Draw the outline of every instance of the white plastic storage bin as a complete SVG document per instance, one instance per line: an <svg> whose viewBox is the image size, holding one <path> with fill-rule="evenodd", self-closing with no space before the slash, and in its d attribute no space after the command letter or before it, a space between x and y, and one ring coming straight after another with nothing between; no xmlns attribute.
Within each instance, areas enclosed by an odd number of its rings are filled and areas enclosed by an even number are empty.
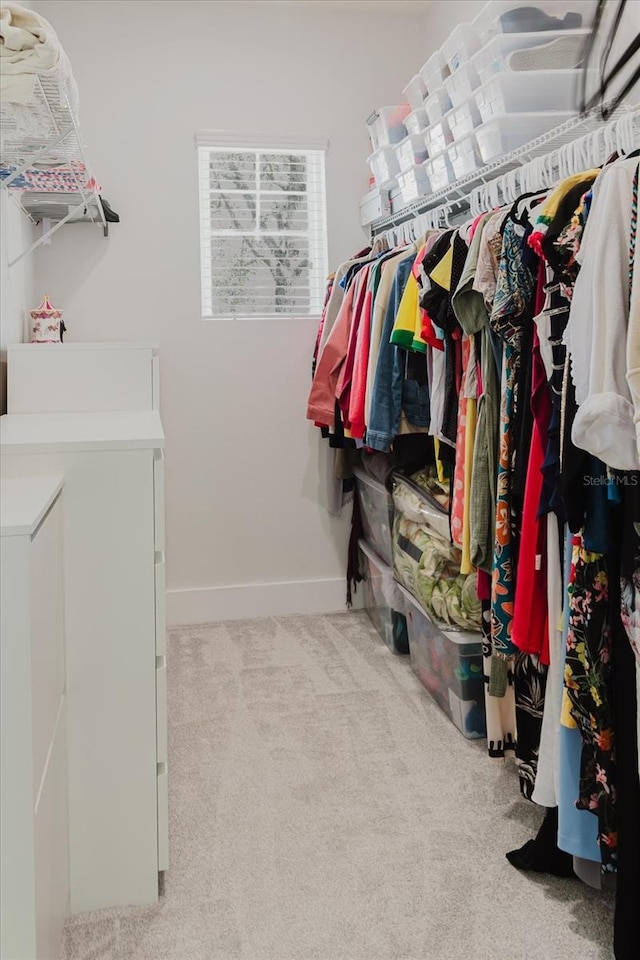
<svg viewBox="0 0 640 960"><path fill-rule="evenodd" d="M477 32L471 23L460 23L454 29L449 37L442 46L441 50L444 58L447 63L452 74L456 72L463 64L467 63L480 47L480 42Z"/></svg>
<svg viewBox="0 0 640 960"><path fill-rule="evenodd" d="M449 126L454 142L461 140L471 134L476 127L481 124L481 118L476 101L472 98L448 113L445 118Z"/></svg>
<svg viewBox="0 0 640 960"><path fill-rule="evenodd" d="M366 540L390 567L393 563L393 545L392 541L393 519L393 499L390 493L382 483L368 475L362 468L356 467L354 472L361 510L362 524Z"/></svg>
<svg viewBox="0 0 640 960"><path fill-rule="evenodd" d="M398 163L394 147L389 144L378 149L369 157L368 162L378 187L382 188L395 181L399 170Z"/></svg>
<svg viewBox="0 0 640 960"><path fill-rule="evenodd" d="M438 156L425 162L424 167L427 174L432 192L436 192L444 188L455 181L455 175L447 153L443 153Z"/></svg>
<svg viewBox="0 0 640 960"><path fill-rule="evenodd" d="M430 185L428 176L422 164L417 164L398 175L398 182L402 195L403 202L407 204L416 200L420 197L430 193Z"/></svg>
<svg viewBox="0 0 640 960"><path fill-rule="evenodd" d="M569 119L573 114L556 112L548 112L537 114L512 114L504 115L480 126L475 132L481 157L485 164L496 157L509 152L533 140Z"/></svg>
<svg viewBox="0 0 640 960"><path fill-rule="evenodd" d="M397 183L390 189L390 197L391 213L395 213L403 208L404 205L400 188Z"/></svg>
<svg viewBox="0 0 640 960"><path fill-rule="evenodd" d="M452 107L452 103L444 86L434 90L427 98L424 103L428 124L431 125L438 123Z"/></svg>
<svg viewBox="0 0 640 960"><path fill-rule="evenodd" d="M409 648L405 610L405 603L400 586L394 580L392 569L384 563L364 540L359 540L359 563L363 584L364 607L377 632L392 652L401 655L408 655Z"/></svg>
<svg viewBox="0 0 640 960"><path fill-rule="evenodd" d="M421 104L420 108L412 111L406 116L404 121L406 129L409 135L420 135L426 128L428 124L428 119L426 111L423 104Z"/></svg>
<svg viewBox="0 0 640 960"><path fill-rule="evenodd" d="M491 80L476 90L475 99L482 121L486 122L497 116L515 113L540 113L546 111L556 111L575 112L579 101L581 70L558 70L556 71L540 71L506 72L495 75Z"/></svg>
<svg viewBox="0 0 640 960"><path fill-rule="evenodd" d="M460 106L471 98L475 89L479 86L480 81L474 66L470 63L465 63L453 74L445 81L445 89L453 108Z"/></svg>
<svg viewBox="0 0 640 960"><path fill-rule="evenodd" d="M411 663L413 671L434 700L464 735L469 739L486 737L486 729L481 634L468 631L443 629L429 618L417 602L406 590L402 589L405 607Z"/></svg>
<svg viewBox="0 0 640 960"><path fill-rule="evenodd" d="M404 123L405 118L411 109L408 103L401 105L382 107L372 113L366 122L369 131L374 152L384 145L397 143L406 137L407 133Z"/></svg>
<svg viewBox="0 0 640 960"><path fill-rule="evenodd" d="M399 144L394 147L395 151L400 173L410 170L417 164L422 164L427 158L427 152L423 136L417 136L413 135L406 138Z"/></svg>
<svg viewBox="0 0 640 960"><path fill-rule="evenodd" d="M418 72L403 90L404 95L412 110L416 110L422 107L424 99L426 95L427 89L425 82L422 76Z"/></svg>
<svg viewBox="0 0 640 960"><path fill-rule="evenodd" d="M456 180L460 179L474 172L483 165L482 159L479 152L475 135L472 133L463 139L452 144L448 150L448 154L454 173Z"/></svg>
<svg viewBox="0 0 640 960"><path fill-rule="evenodd" d="M506 34L548 32L540 15L559 19L562 23L555 28L563 30L590 27L597 7L597 0L538 0L534 3L529 0L490 0L474 20L473 25L481 43L485 44L496 34ZM526 15L517 13L524 8L528 8ZM566 16L574 13L574 17Z"/></svg>
<svg viewBox="0 0 640 960"><path fill-rule="evenodd" d="M436 50L419 71L422 77L426 86L428 96L443 85L443 81L450 71L445 59L441 50Z"/></svg>
<svg viewBox="0 0 640 960"><path fill-rule="evenodd" d="M447 120L443 118L438 123L431 126L425 131L424 140L430 158L434 158L445 150L449 144L453 142L453 137L450 129Z"/></svg>
<svg viewBox="0 0 640 960"><path fill-rule="evenodd" d="M360 222L363 227L380 218L387 216L391 213L390 199L388 190L376 188L367 193L362 199L360 203Z"/></svg>
<svg viewBox="0 0 640 960"><path fill-rule="evenodd" d="M472 63L480 79L481 83L485 83L498 73L509 70L508 62L510 54L518 50L529 49L535 47L543 47L551 43L556 39L568 36L577 36L581 42L586 42L590 32L589 30L566 30L519 34L499 34L494 37L473 56Z"/></svg>

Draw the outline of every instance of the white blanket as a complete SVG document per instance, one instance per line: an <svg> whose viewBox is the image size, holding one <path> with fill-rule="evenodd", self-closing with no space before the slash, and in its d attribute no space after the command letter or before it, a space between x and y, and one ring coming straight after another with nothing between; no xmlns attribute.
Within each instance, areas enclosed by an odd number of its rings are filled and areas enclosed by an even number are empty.
<svg viewBox="0 0 640 960"><path fill-rule="evenodd" d="M35 12L13 2L3 2L0 6L0 93L4 104L26 105L33 98L36 80L36 76L58 75L69 96L72 108L77 113L77 89L73 79L69 62L51 25Z"/></svg>

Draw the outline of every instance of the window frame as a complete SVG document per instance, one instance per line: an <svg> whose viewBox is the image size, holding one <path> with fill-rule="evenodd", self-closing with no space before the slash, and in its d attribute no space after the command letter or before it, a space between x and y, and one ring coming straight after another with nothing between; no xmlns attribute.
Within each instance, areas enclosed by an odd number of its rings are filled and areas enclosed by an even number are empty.
<svg viewBox="0 0 640 960"><path fill-rule="evenodd" d="M328 217L326 195L326 156L329 145L328 140L254 135L231 131L197 132L195 139L197 149L200 262L200 317L202 321L262 319L318 319L322 311L328 267ZM319 266L307 273L310 303L308 313L293 309L280 312L263 310L250 313L225 311L214 313L214 296L216 288L211 274L207 275L212 256L212 240L217 237L276 235L277 231L260 229L260 197L284 195L282 190L261 190L258 176L255 183L256 223L254 231L233 229L211 229L207 207L210 187L205 184L204 171L213 153L248 153L256 158L256 174L261 154L301 155L309 158L306 182L308 189L300 192L312 200L315 211L307 207L308 225L305 231L287 230L281 235L303 237L307 240L309 261Z"/></svg>

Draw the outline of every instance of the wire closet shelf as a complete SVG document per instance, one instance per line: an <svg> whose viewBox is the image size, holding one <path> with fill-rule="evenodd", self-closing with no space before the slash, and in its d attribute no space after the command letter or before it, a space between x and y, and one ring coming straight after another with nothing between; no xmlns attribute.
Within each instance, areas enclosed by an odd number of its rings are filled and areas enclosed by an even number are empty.
<svg viewBox="0 0 640 960"><path fill-rule="evenodd" d="M550 188L569 176L602 164L616 151L627 153L640 147L640 106L620 108L606 125L596 112L570 119L552 130L449 185L404 207L391 215L373 222L370 228L372 237L384 237L391 246L411 242L429 229L457 224L466 218L515 201L522 193Z"/></svg>
<svg viewBox="0 0 640 960"><path fill-rule="evenodd" d="M65 79L61 75L53 74L49 76L36 76L33 96L26 105L18 107L4 103L0 106L0 164L11 172L1 180L0 188L9 190L24 212L35 223L42 223L43 231L36 241L8 263L12 266L50 238L65 222L94 222L108 236L108 226L100 199L98 186L90 173L77 119L71 104ZM41 191L22 189L15 184L29 169L52 170L63 165L69 177L69 190Z"/></svg>

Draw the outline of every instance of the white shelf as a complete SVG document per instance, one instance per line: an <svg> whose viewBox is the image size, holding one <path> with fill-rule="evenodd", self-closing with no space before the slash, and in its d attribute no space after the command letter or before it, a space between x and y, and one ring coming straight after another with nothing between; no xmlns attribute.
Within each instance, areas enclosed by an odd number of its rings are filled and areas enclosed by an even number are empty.
<svg viewBox="0 0 640 960"><path fill-rule="evenodd" d="M42 223L43 231L39 239L11 262L11 266L49 238L59 227L68 222L92 222L97 224L107 237L108 227L96 184L91 175L77 121L68 95L68 82L66 77L53 75L45 77L36 76L34 95L27 105L18 107L4 102L0 107L0 164L4 167L14 168L11 174L2 180L0 187L8 190L27 216L35 223ZM69 190L37 191L18 187L21 177L27 170L36 168L45 172L62 166L72 170Z"/></svg>
<svg viewBox="0 0 640 960"><path fill-rule="evenodd" d="M583 117L574 117L535 139L477 169L472 173L433 193L424 196L384 218L380 218L369 225L373 236L440 208L446 208L448 215L461 215L469 211L473 192L484 185L498 180L505 175L543 157L550 157L553 153L587 135L606 128L600 116L595 112ZM623 108L617 111L607 127L613 129L617 121L626 116L630 117L634 127L634 140L640 141L640 109L636 107L630 110ZM611 139L611 152L616 148ZM605 155L599 162L605 162ZM604 141L603 148L608 149Z"/></svg>
<svg viewBox="0 0 640 960"><path fill-rule="evenodd" d="M162 449L164 445L164 434L159 415L156 411L145 411L117 412L9 414L0 417L0 445L3 455L40 453L54 451L64 452L149 449Z"/></svg>

